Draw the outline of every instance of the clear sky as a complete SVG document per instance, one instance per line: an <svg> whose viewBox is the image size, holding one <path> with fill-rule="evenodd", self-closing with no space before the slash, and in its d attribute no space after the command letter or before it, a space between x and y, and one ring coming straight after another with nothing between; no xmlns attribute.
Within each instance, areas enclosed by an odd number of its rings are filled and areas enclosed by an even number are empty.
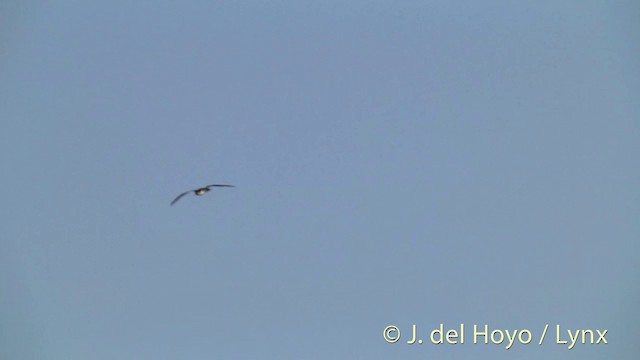
<svg viewBox="0 0 640 360"><path fill-rule="evenodd" d="M0 359L27 359L636 359L640 349L640 160L640 5L635 1L73 1L8 1L0 2L0 177L3 212L0 222ZM497 329L530 330L534 339L527 345L472 344L473 324ZM555 324L565 329L608 329L606 345L555 345ZM428 342L428 332L444 322L445 330L466 324L465 345L435 345ZM238 187L216 189L203 197L188 196L172 207L169 202L182 191L217 182ZM401 328L401 341L389 345L381 335L388 324ZM407 345L414 323L424 344ZM551 325L544 344L537 345L545 323Z"/></svg>

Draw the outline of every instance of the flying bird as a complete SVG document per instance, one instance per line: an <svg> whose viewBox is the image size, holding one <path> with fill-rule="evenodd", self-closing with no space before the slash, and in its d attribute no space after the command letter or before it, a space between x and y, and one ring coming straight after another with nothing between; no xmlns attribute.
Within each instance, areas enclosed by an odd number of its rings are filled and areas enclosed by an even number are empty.
<svg viewBox="0 0 640 360"><path fill-rule="evenodd" d="M213 185L209 185L197 189L191 190L184 192L179 195L172 201L170 205L173 205L184 196L192 192L197 196L201 196L208 192L209 192L211 187L235 187L234 185L218 184L211 184Z"/></svg>

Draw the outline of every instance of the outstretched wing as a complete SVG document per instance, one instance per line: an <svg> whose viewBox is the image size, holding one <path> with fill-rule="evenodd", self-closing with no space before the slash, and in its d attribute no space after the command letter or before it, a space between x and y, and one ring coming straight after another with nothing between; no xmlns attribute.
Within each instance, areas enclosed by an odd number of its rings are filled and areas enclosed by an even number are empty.
<svg viewBox="0 0 640 360"><path fill-rule="evenodd" d="M208 185L206 186L207 188L212 187L235 187L234 185L218 184L211 184L213 185Z"/></svg>
<svg viewBox="0 0 640 360"><path fill-rule="evenodd" d="M191 190L189 191L187 191L179 195L172 201L170 205L174 205L176 202L184 196L191 192Z"/></svg>

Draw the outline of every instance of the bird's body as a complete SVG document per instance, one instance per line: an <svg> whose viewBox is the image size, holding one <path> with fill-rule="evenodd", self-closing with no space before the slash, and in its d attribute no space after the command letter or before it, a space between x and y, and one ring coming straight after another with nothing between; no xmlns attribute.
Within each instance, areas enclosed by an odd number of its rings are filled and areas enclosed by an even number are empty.
<svg viewBox="0 0 640 360"><path fill-rule="evenodd" d="M211 191L211 187L234 187L234 185L218 184L211 184L213 185L208 185L204 187L184 192L179 195L172 201L170 205L173 205L184 196L192 192L197 196L201 196L207 193L207 192Z"/></svg>
<svg viewBox="0 0 640 360"><path fill-rule="evenodd" d="M210 191L210 189L205 187L206 188L201 188L194 190L195 195L200 196L201 196Z"/></svg>

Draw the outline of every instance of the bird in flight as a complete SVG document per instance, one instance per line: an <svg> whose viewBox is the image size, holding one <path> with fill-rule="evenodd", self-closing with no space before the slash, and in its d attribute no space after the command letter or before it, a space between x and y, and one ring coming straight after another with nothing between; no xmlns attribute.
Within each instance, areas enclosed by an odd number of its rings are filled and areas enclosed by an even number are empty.
<svg viewBox="0 0 640 360"><path fill-rule="evenodd" d="M235 187L234 185L218 184L211 184L213 185L209 185L197 189L191 190L184 192L179 195L172 201L170 205L173 205L184 196L192 192L197 196L201 196L208 192L209 192L211 187Z"/></svg>

